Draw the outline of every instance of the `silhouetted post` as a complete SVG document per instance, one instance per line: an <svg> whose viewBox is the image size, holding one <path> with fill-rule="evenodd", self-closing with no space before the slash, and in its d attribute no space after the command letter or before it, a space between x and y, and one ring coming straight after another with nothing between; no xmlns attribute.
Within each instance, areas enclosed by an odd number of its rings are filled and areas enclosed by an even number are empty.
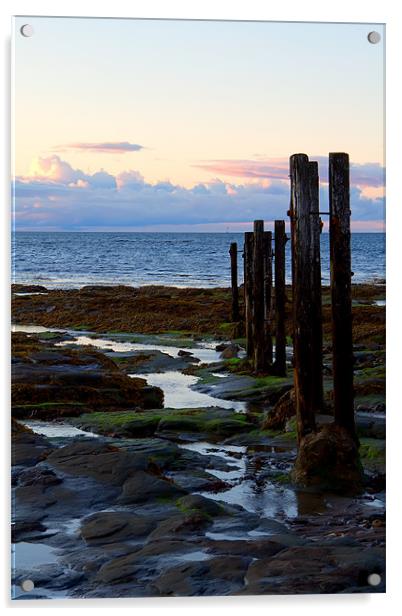
<svg viewBox="0 0 402 616"><path fill-rule="evenodd" d="M275 245L274 251L275 261L275 332L275 361L274 365L275 373L279 376L286 376L286 343L285 320L285 305L286 301L285 278L285 246L287 239L285 231L285 222L282 220L275 220L275 233L274 237Z"/></svg>
<svg viewBox="0 0 402 616"><path fill-rule="evenodd" d="M264 311L264 223L261 219L254 222L253 278L253 326L254 364L254 370L259 373L265 369L265 351L264 320L265 316Z"/></svg>
<svg viewBox="0 0 402 616"><path fill-rule="evenodd" d="M267 369L272 365L273 356L272 337L271 311L272 295L272 232L267 230L264 234L264 336L265 340L264 349L264 368Z"/></svg>
<svg viewBox="0 0 402 616"><path fill-rule="evenodd" d="M323 356L322 347L323 343L322 326L322 303L321 280L320 240L321 230L321 222L319 212L319 187L318 162L309 162L310 198L310 215L312 263L311 264L311 288L312 292L311 311L311 318L313 331L312 350L313 392L313 408L315 413L322 413L323 405Z"/></svg>
<svg viewBox="0 0 402 616"><path fill-rule="evenodd" d="M238 274L237 251L237 243L231 243L229 253L230 253L231 267L231 279L232 301L232 321L235 322L239 321L240 317L239 312L238 281Z"/></svg>
<svg viewBox="0 0 402 616"><path fill-rule="evenodd" d="M290 157L292 236L293 292L293 325L294 347L294 374L297 426L298 437L299 441L308 434L315 431L316 426L314 409L315 395L314 388L316 384L313 377L312 362L312 351L314 344L314 337L312 321L314 295L312 291L312 245L310 199L310 170L308 157L304 154L296 154Z"/></svg>
<svg viewBox="0 0 402 616"><path fill-rule="evenodd" d="M250 360L254 358L253 329L253 257L254 235L252 232L246 232L244 240L244 250L243 254L244 260L244 294L245 316L245 324L247 344L247 356Z"/></svg>
<svg viewBox="0 0 402 616"><path fill-rule="evenodd" d="M335 417L335 423L346 428L353 437L357 440L354 417L353 386L353 352L352 329L351 283L350 212L349 161L348 153L329 153L329 193L330 215L330 249L331 271L332 326L333 368Z"/></svg>

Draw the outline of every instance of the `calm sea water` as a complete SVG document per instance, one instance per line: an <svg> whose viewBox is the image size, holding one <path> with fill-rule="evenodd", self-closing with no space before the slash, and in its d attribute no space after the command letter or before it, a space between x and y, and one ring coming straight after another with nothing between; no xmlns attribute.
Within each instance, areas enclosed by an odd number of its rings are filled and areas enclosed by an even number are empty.
<svg viewBox="0 0 402 616"><path fill-rule="evenodd" d="M90 284L161 285L211 287L230 285L230 265L228 252L231 242L237 242L241 251L243 242L243 233L137 233L111 232L107 233L65 232L17 232L12 239L13 282L41 284L49 288L75 288ZM385 233L359 233L352 235L352 268L354 272L354 282L374 281L385 278ZM329 281L329 234L321 234L322 260L322 276L324 284ZM287 245L287 279L290 283L290 241ZM242 282L242 257L239 253L239 277Z"/></svg>

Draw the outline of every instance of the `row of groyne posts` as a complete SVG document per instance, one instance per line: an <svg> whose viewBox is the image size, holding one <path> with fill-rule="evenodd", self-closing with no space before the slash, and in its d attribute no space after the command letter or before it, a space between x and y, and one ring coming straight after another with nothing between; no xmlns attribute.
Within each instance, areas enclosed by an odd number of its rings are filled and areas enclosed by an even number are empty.
<svg viewBox="0 0 402 616"><path fill-rule="evenodd" d="M320 211L318 162L310 161L306 154L295 154L290 157L290 208L292 291L292 328L294 380L298 436L299 440L316 430L316 413L323 413L323 352L320 235L323 225L321 215L329 216L331 305L332 313L332 334L334 418L336 424L343 427L356 440L353 397L353 365L351 276L349 155L344 153L330 153L329 158L329 211ZM255 220L254 231L245 233L243 254L244 264L244 301L243 320L247 342L247 356L256 373L286 376L286 305L288 301L285 283L285 247L287 240L284 220L275 220L274 233L264 230L264 221ZM232 321L241 323L238 282L238 248L236 242L230 245L232 296Z"/></svg>

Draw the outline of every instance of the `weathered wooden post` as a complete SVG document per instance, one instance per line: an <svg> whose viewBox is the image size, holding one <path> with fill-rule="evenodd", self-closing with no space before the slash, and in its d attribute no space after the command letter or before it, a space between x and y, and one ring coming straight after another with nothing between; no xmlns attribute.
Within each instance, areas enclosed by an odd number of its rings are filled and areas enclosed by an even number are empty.
<svg viewBox="0 0 402 616"><path fill-rule="evenodd" d="M265 345L264 326L264 258L264 223L261 219L254 221L253 272L253 326L252 330L253 334L254 356L254 370L259 373L265 369L265 354L264 349Z"/></svg>
<svg viewBox="0 0 402 616"><path fill-rule="evenodd" d="M254 356L253 331L253 256L254 236L253 232L246 232L244 240L244 250L243 254L244 262L244 294L245 316L245 325L247 344L247 355L248 359L253 360Z"/></svg>
<svg viewBox="0 0 402 616"><path fill-rule="evenodd" d="M323 357L322 310L321 269L320 246L321 224L319 212L319 185L318 162L309 162L310 213L311 243L311 284L312 296L311 311L312 333L312 349L313 395L313 408L315 413L320 413L323 408Z"/></svg>
<svg viewBox="0 0 402 616"><path fill-rule="evenodd" d="M285 282L285 246L287 239L285 231L285 222L282 220L275 220L274 248L275 264L274 263L275 281L275 359L274 367L275 373L279 376L286 376L286 347L285 314L286 293Z"/></svg>
<svg viewBox="0 0 402 616"><path fill-rule="evenodd" d="M350 197L349 174L349 156L345 153L329 153L329 194L330 216L330 250L331 272L332 324L333 369L334 390L335 423L343 427L357 440L354 416L352 318L351 293L351 258L350 235Z"/></svg>
<svg viewBox="0 0 402 616"><path fill-rule="evenodd" d="M292 259L293 269L293 324L294 346L294 373L298 442L305 436L315 431L315 395L314 388L316 384L314 380L311 360L314 343L314 337L312 321L314 295L312 291L312 249L310 195L310 169L308 157L304 154L294 154L290 158L291 194Z"/></svg>
<svg viewBox="0 0 402 616"><path fill-rule="evenodd" d="M272 335L271 314L272 292L272 231L264 231L264 249L263 253L264 259L264 340L264 369L268 369L272 366L273 356Z"/></svg>
<svg viewBox="0 0 402 616"><path fill-rule="evenodd" d="M240 318L239 309L238 281L238 273L237 250L237 243L235 242L230 244L230 249L229 251L231 263L231 280L232 302L232 322L238 322Z"/></svg>

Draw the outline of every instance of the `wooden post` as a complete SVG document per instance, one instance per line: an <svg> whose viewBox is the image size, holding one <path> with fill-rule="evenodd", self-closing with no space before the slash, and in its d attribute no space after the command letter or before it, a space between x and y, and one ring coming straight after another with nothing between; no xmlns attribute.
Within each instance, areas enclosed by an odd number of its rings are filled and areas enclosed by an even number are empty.
<svg viewBox="0 0 402 616"><path fill-rule="evenodd" d="M272 335L271 315L272 291L272 232L267 230L264 234L264 315L264 336L265 340L264 351L264 368L269 369L272 365L273 358Z"/></svg>
<svg viewBox="0 0 402 616"><path fill-rule="evenodd" d="M252 331L253 335L254 355L254 369L257 373L265 370L265 358L264 313L264 223L261 219L254 222L253 278L253 326Z"/></svg>
<svg viewBox="0 0 402 616"><path fill-rule="evenodd" d="M316 414L322 412L323 406L323 356L322 347L323 343L322 324L322 310L321 269L320 248L321 222L319 212L319 187L318 162L309 162L310 202L311 252L312 250L311 277L312 303L311 304L311 318L313 331L312 346L313 398L313 409Z"/></svg>
<svg viewBox="0 0 402 616"><path fill-rule="evenodd" d="M250 360L254 358L253 329L253 257L254 235L252 232L246 232L244 240L244 250L243 254L244 260L244 294L245 316L245 324L247 344L247 356Z"/></svg>
<svg viewBox="0 0 402 616"><path fill-rule="evenodd" d="M286 376L286 343L285 320L286 286L285 288L285 245L287 240L285 230L285 222L282 220L275 220L275 233L274 237L275 245L274 251L275 257L275 334L276 341L275 346L275 360L274 367L275 373L279 376Z"/></svg>
<svg viewBox="0 0 402 616"><path fill-rule="evenodd" d="M290 159L291 193L293 285L294 375L298 440L316 430L314 407L315 395L314 391L315 383L313 378L312 361L312 351L314 343L312 320L314 296L312 292L311 275L312 267L310 193L310 170L308 157L304 154L294 154Z"/></svg>
<svg viewBox="0 0 402 616"><path fill-rule="evenodd" d="M353 438L357 440L354 416L352 315L351 298L351 258L350 235L350 198L349 175L349 158L347 153L329 153L329 193L330 215L330 250L331 272L332 324L333 368L335 417L335 423L347 429Z"/></svg>
<svg viewBox="0 0 402 616"><path fill-rule="evenodd" d="M232 301L232 322L238 322L240 318L239 311L238 281L238 274L237 251L237 243L231 243L229 253L230 253L231 267L231 279Z"/></svg>

